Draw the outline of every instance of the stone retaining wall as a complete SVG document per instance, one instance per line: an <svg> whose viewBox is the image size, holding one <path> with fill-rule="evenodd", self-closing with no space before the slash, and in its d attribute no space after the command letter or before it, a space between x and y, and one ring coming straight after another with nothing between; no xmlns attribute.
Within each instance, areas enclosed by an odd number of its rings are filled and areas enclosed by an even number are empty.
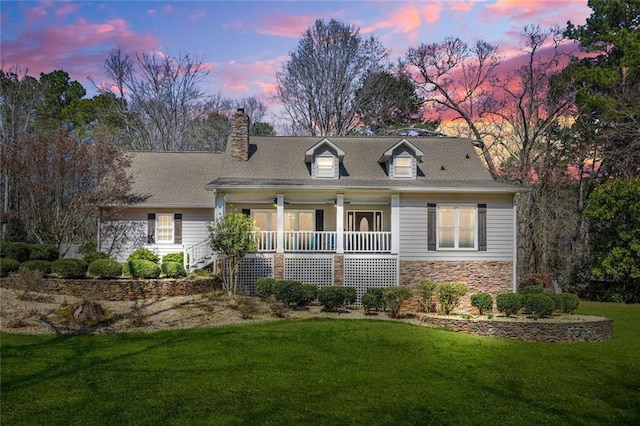
<svg viewBox="0 0 640 426"><path fill-rule="evenodd" d="M595 317L575 316L575 320L568 319L564 321L539 319L535 321L531 320L523 321L466 319L455 317L445 317L429 315L421 315L418 319L427 326L442 328L485 336L490 336L528 341L545 342L551 343L587 341L592 342L608 340L613 336L613 320L601 317Z"/></svg>
<svg viewBox="0 0 640 426"><path fill-rule="evenodd" d="M52 294L58 294L92 300L126 301L130 300L149 299L164 297L181 296L205 293L221 286L218 278L172 279L130 280L126 279L110 280L82 279L56 279L52 278L42 279L37 285L9 278L2 278L0 282L1 287Z"/></svg>

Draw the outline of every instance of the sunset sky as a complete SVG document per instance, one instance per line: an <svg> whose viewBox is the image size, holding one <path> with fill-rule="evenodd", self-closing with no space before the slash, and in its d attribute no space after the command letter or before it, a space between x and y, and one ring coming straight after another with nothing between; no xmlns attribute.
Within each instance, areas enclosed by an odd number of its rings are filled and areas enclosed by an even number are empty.
<svg viewBox="0 0 640 426"><path fill-rule="evenodd" d="M518 35L524 25L533 23L546 27L557 25L564 27L569 19L576 24L583 24L592 11L586 6L587 0L433 0L411 1L129 1L21 1L2 0L0 4L1 22L1 62L3 71L17 64L28 69L31 76L61 68L86 87L90 96L95 94L88 77L98 82L103 82L102 66L108 51L119 46L130 52L149 52L154 50L174 55L189 53L201 56L210 73L203 88L206 92L236 98L256 96L268 105L271 112L278 109L271 99L275 86L275 76L296 46L303 31L319 18L327 20L333 18L359 27L364 34L377 36L395 60L417 44L442 41L446 36L456 36L469 43L482 39L499 44L507 56L518 55Z"/></svg>

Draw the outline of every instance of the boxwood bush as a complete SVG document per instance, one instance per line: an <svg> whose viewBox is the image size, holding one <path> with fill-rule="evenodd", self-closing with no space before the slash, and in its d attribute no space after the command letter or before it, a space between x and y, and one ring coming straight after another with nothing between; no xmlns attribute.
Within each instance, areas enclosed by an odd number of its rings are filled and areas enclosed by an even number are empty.
<svg viewBox="0 0 640 426"><path fill-rule="evenodd" d="M18 271L20 264L16 259L8 258L0 258L0 277L4 277L10 274L10 273Z"/></svg>
<svg viewBox="0 0 640 426"><path fill-rule="evenodd" d="M79 278L85 278L86 273L88 265L84 260L78 259L62 258L64 259L59 259L51 263L51 272L58 275L63 278L68 278L72 279Z"/></svg>
<svg viewBox="0 0 640 426"><path fill-rule="evenodd" d="M437 298L445 315L449 315L459 304L461 299L468 291L468 287L462 283L452 282L448 282L439 284L436 291L437 293Z"/></svg>
<svg viewBox="0 0 640 426"><path fill-rule="evenodd" d="M544 288L540 285L526 285L528 286L523 286L518 288L518 293L523 294L542 294L545 292Z"/></svg>
<svg viewBox="0 0 640 426"><path fill-rule="evenodd" d="M307 305L313 302L317 299L317 295L318 289L317 285L308 283L304 283L302 284L303 296L303 305Z"/></svg>
<svg viewBox="0 0 640 426"><path fill-rule="evenodd" d="M577 295L569 293L562 293L558 294L550 294L554 302L554 310L559 312L566 313L570 314L576 311L579 307L580 301Z"/></svg>
<svg viewBox="0 0 640 426"><path fill-rule="evenodd" d="M98 278L107 279L118 278L122 276L123 266L118 262L114 260L108 259L96 259L90 263L88 267L88 275L90 275Z"/></svg>
<svg viewBox="0 0 640 426"><path fill-rule="evenodd" d="M261 277L256 280L256 296L261 298L266 299L273 294L273 290L276 280L270 277Z"/></svg>
<svg viewBox="0 0 640 426"><path fill-rule="evenodd" d="M413 294L412 290L408 287L404 286L395 286L393 287L388 287L383 290L383 298L385 303L389 310L389 314L392 318L396 318L399 314L401 306L404 301L409 299Z"/></svg>
<svg viewBox="0 0 640 426"><path fill-rule="evenodd" d="M496 296L496 307L498 311L504 313L508 317L519 312L522 307L522 296L517 293L501 293Z"/></svg>
<svg viewBox="0 0 640 426"><path fill-rule="evenodd" d="M273 294L276 298L278 300L288 305L304 305L305 296L302 283L298 281L290 280L280 280L275 283L273 287Z"/></svg>
<svg viewBox="0 0 640 426"><path fill-rule="evenodd" d="M20 242L0 242L0 257L5 258L10 258L15 260L21 263L26 261L30 259L30 248L28 244Z"/></svg>
<svg viewBox="0 0 640 426"><path fill-rule="evenodd" d="M479 309L480 316L487 312L491 312L493 308L493 299L490 293L482 292L471 295L470 299L471 301L471 305Z"/></svg>
<svg viewBox="0 0 640 426"><path fill-rule="evenodd" d="M125 264L123 270L124 275L128 277L134 278L153 279L158 278L161 272L160 268L157 264L152 261L143 259L129 259Z"/></svg>
<svg viewBox="0 0 640 426"><path fill-rule="evenodd" d="M363 306L365 313L368 314L373 310L378 311L383 311L386 307L383 296L383 292L384 288L380 287L369 287L361 299L361 303Z"/></svg>
<svg viewBox="0 0 640 426"><path fill-rule="evenodd" d="M523 303L525 310L531 313L534 319L545 317L551 315L554 309L554 301L549 295L545 294L534 293L532 294L528 294Z"/></svg>
<svg viewBox="0 0 640 426"><path fill-rule="evenodd" d="M351 287L337 286L326 286L318 289L318 299L320 303L325 311L334 311L345 306L347 303L354 303L354 298L355 288Z"/></svg>
<svg viewBox="0 0 640 426"><path fill-rule="evenodd" d="M179 263L184 264L184 253L182 252L177 252L175 253L169 253L165 255L162 259L162 263L169 262L175 262Z"/></svg>
<svg viewBox="0 0 640 426"><path fill-rule="evenodd" d="M45 275L49 275L51 272L51 262L46 260L29 260L20 264L19 270L20 272L25 271L38 271Z"/></svg>
<svg viewBox="0 0 640 426"><path fill-rule="evenodd" d="M110 259L109 255L102 252L93 251L89 252L84 255L84 259L89 265L94 261L100 259Z"/></svg>
<svg viewBox="0 0 640 426"><path fill-rule="evenodd" d="M49 244L33 244L29 246L30 254L30 260L43 260L51 262L57 260L59 257L59 253L57 247L53 245Z"/></svg>
<svg viewBox="0 0 640 426"><path fill-rule="evenodd" d="M164 276L168 278L178 278L186 276L186 272L182 263L171 261L164 261L161 265L161 271Z"/></svg>
<svg viewBox="0 0 640 426"><path fill-rule="evenodd" d="M134 251L128 258L127 260L145 260L150 261L157 264L159 261L159 257L150 250L145 248L139 248Z"/></svg>

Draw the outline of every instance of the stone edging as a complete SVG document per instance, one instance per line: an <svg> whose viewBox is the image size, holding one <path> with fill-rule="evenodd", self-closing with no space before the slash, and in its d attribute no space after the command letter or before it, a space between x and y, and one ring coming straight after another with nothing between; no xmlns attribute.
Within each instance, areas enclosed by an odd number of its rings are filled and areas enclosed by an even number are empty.
<svg viewBox="0 0 640 426"><path fill-rule="evenodd" d="M428 326L475 334L483 336L489 336L527 341L546 342L550 343L583 341L594 342L608 340L613 336L613 320L602 317L575 315L570 319L558 320L548 320L542 319L534 320L467 319L456 317L447 317L421 314L418 318L421 323Z"/></svg>
<svg viewBox="0 0 640 426"><path fill-rule="evenodd" d="M182 296L199 294L211 291L215 286L219 286L218 278L174 279L153 279L143 280L121 279L110 280L88 279L68 279L46 278L37 283L27 283L9 278L1 278L0 286L17 290L32 291L42 293L72 296L90 300L127 301L151 299L165 297Z"/></svg>

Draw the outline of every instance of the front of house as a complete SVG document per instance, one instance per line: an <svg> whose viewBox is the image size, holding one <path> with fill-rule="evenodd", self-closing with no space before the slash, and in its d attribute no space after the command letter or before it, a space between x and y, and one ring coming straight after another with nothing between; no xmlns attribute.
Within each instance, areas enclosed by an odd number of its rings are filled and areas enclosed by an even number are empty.
<svg viewBox="0 0 640 426"><path fill-rule="evenodd" d="M515 290L516 214L514 198L521 188L494 181L484 168L470 140L456 138L362 137L248 137L248 117L239 111L234 117L226 153L180 153L142 152L133 154L132 167L135 193L144 197L145 201L124 211L118 220L102 221L100 248L123 260L137 247L147 247L162 255L183 250L191 266L208 264L215 258L207 244L207 224L230 210L240 211L254 218L259 250L246 258L241 269L240 282L246 291L252 292L257 277L270 276L279 279L292 279L324 286L336 284L355 287L360 297L369 286L412 285L425 278L466 283L472 292L487 291L493 294Z"/></svg>

